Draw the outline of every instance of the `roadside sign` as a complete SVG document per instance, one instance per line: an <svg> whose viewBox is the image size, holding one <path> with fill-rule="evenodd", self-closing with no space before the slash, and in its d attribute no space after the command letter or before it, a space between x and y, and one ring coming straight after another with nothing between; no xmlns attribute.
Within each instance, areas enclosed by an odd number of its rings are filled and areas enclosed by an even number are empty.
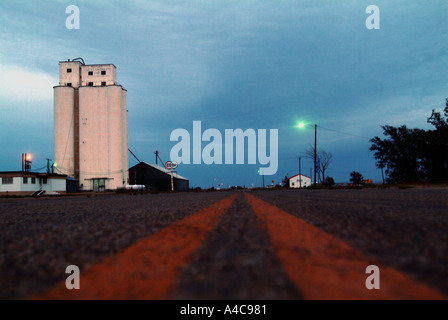
<svg viewBox="0 0 448 320"><path fill-rule="evenodd" d="M177 168L178 167L178 163L173 161L167 161L165 164L165 168L169 170L173 170Z"/></svg>
<svg viewBox="0 0 448 320"><path fill-rule="evenodd" d="M174 179L173 175L174 169L176 169L178 165L178 163L173 161L167 161L165 164L165 168L169 170L171 170L171 191L174 191Z"/></svg>

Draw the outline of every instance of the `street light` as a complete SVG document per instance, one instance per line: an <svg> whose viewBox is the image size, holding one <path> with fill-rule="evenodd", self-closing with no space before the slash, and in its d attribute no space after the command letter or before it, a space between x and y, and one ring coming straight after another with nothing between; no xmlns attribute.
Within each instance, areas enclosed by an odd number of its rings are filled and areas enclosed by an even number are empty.
<svg viewBox="0 0 448 320"><path fill-rule="evenodd" d="M317 124L314 125L315 129L315 133L314 148L314 183L316 186L317 170L317 165L316 167L317 161ZM296 126L300 129L303 129L306 125L310 125L303 122L301 122Z"/></svg>
<svg viewBox="0 0 448 320"><path fill-rule="evenodd" d="M263 188L263 190L265 186L264 179L264 175L262 170L261 173L260 172L260 170L257 170L259 171L257 172L262 175Z"/></svg>
<svg viewBox="0 0 448 320"><path fill-rule="evenodd" d="M26 154L22 154L22 172L29 172L31 169L32 159L32 155L30 154L24 153Z"/></svg>

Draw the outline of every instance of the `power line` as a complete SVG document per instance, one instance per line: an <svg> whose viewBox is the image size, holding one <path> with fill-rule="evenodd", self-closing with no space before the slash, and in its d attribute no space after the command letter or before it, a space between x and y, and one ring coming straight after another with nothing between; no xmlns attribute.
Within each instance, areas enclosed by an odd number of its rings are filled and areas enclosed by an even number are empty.
<svg viewBox="0 0 448 320"><path fill-rule="evenodd" d="M337 130L333 129L326 128L319 125L318 124L318 128L342 134L359 138L366 139L370 141L372 139L364 136L362 136L353 134Z"/></svg>
<svg viewBox="0 0 448 320"><path fill-rule="evenodd" d="M44 167L37 169L32 170L34 171L39 171L44 169L48 166L44 166Z"/></svg>

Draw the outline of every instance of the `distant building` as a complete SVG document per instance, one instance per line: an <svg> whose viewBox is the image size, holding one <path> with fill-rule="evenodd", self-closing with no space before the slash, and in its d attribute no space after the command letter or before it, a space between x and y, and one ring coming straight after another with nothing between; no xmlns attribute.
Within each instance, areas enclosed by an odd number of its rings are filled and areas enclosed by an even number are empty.
<svg viewBox="0 0 448 320"><path fill-rule="evenodd" d="M0 172L0 193L3 194L8 193L8 195L30 195L36 192L43 191L42 193L51 194L66 193L66 175L41 173L25 172Z"/></svg>
<svg viewBox="0 0 448 320"><path fill-rule="evenodd" d="M130 184L137 185L145 185L147 190L164 191L171 191L171 172L163 167L162 167L144 162L142 162L129 169ZM189 180L181 176L176 173L173 173L174 191L184 191L189 190Z"/></svg>
<svg viewBox="0 0 448 320"><path fill-rule="evenodd" d="M79 58L72 61L63 61L59 63L59 86L54 86L54 161L57 165L55 171L72 177L78 181L80 191L97 191L112 190L126 186L128 182L128 121L126 95L127 91L116 82L116 66L111 64L85 65L83 60Z"/></svg>
<svg viewBox="0 0 448 320"><path fill-rule="evenodd" d="M312 182L311 178L305 175L296 175L287 179L289 188L303 188L311 186Z"/></svg>

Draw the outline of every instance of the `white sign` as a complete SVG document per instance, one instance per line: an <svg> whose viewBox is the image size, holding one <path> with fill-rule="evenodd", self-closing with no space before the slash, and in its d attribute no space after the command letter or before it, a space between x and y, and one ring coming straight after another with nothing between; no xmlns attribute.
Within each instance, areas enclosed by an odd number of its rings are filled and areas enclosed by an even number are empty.
<svg viewBox="0 0 448 320"><path fill-rule="evenodd" d="M173 170L177 168L178 164L177 162L172 161L168 161L167 163L166 161L165 168L169 170Z"/></svg>

